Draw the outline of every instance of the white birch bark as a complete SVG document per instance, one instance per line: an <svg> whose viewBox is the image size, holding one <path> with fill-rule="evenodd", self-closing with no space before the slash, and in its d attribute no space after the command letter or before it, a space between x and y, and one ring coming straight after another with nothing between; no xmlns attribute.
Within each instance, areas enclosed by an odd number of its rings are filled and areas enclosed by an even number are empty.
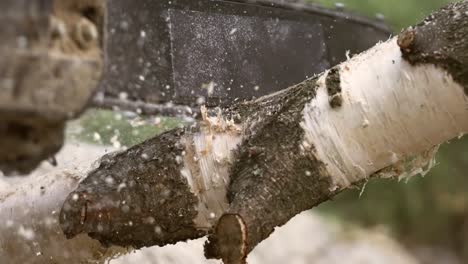
<svg viewBox="0 0 468 264"><path fill-rule="evenodd" d="M317 96L305 107L303 127L306 132L305 145L315 145L315 155L326 164L336 189L347 188L352 184L366 179L378 171L393 166L380 175L384 177L404 177L422 173L432 166L435 151L431 151L442 143L453 138L464 135L468 130L468 99L463 89L448 73L433 65L412 66L402 58L401 50L394 38L340 65L340 70L343 105L338 109L331 109L325 81L327 72L320 78Z"/></svg>

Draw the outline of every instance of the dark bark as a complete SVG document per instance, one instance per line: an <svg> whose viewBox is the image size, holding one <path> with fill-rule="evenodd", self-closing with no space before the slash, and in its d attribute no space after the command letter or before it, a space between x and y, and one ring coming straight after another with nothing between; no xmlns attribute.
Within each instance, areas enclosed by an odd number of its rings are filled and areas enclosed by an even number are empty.
<svg viewBox="0 0 468 264"><path fill-rule="evenodd" d="M174 130L147 141L124 152L108 155L102 158L99 167L92 171L75 192L71 193L64 204L60 217L62 228L68 239L85 232L105 245L115 245L138 248L156 245L165 245L204 236L205 232L194 227L193 220L197 216L196 205L199 201L190 190L186 180L180 174L180 157L185 148L179 143L185 132L181 130Z"/></svg>
<svg viewBox="0 0 468 264"><path fill-rule="evenodd" d="M341 84L340 72L338 68L334 67L336 68L331 69L326 79L326 83L328 92L330 97L330 106L333 108L338 108L342 106L343 100L341 94L342 91Z"/></svg>
<svg viewBox="0 0 468 264"><path fill-rule="evenodd" d="M453 78L465 88L465 91L468 95L468 42L466 39L468 35L468 1L459 2L451 4L426 18L423 22L402 32L399 36L398 43L402 50L405 59L412 64L433 64L442 68L449 72Z"/></svg>
<svg viewBox="0 0 468 264"><path fill-rule="evenodd" d="M228 195L229 201L231 206L226 215L221 218L215 231L206 247L207 256L211 258L222 258L225 263L240 263L257 244L265 239L273 232L275 227L283 225L295 215L316 205L328 199L330 195L331 184L326 176L321 171L324 165L316 159L312 150L302 146L304 131L300 126L304 105L314 98L316 89L314 78L290 89L282 95L262 102L276 107L272 109L259 110L258 114L262 117L251 130L248 137L238 152L238 159L231 173L231 182Z"/></svg>

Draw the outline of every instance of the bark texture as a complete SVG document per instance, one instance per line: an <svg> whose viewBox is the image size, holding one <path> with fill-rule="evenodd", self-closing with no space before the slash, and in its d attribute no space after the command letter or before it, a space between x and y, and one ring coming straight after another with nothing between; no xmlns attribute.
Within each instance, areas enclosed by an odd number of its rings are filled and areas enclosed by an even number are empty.
<svg viewBox="0 0 468 264"><path fill-rule="evenodd" d="M466 40L468 35L468 2L464 1L451 4L426 18L423 22L402 32L399 36L399 44L406 60L413 64L434 64L448 71L454 79L465 87L465 91L468 95L468 41Z"/></svg>
<svg viewBox="0 0 468 264"><path fill-rule="evenodd" d="M190 189L186 180L180 175L182 153L184 149L180 141L185 132L181 130L174 130L147 141L124 152L106 155L102 158L98 167L89 174L76 191L70 194L61 211L60 220L63 230L67 237L71 238L81 233L86 233L91 237L98 240L105 245L115 245L138 248L175 243L181 241L200 237L206 234L203 230L197 230L194 226L194 220L197 215L196 207L197 199Z"/></svg>
<svg viewBox="0 0 468 264"><path fill-rule="evenodd" d="M468 1L450 5L430 17L422 24L402 33L399 38L400 53L394 39L328 72L278 93L250 102L239 103L228 109L204 115L204 121L189 129L171 131L118 154L105 157L101 163L66 201L61 213L61 224L69 238L81 233L87 233L103 243L137 247L166 244L202 236L210 232L209 240L205 248L207 257L221 259L227 264L244 263L249 252L270 235L276 227L284 224L295 215L333 197L342 190L361 183L373 175L381 176L391 170L390 176L400 176L404 171L399 168L420 163L418 159L407 162L409 155L431 150L434 146L468 131L466 123L456 125L446 134L443 127L432 127L428 133L434 139L424 138L409 151L394 143L399 152L374 151L369 143L379 138L388 126L401 126L402 140L415 139L407 130L418 117L425 115L424 107L434 110L433 102L419 105L421 98L410 98L411 92L425 93L426 82L446 83L446 90L451 101L468 88L467 30L468 16ZM341 138L338 130L335 123L325 127L324 131L332 131L340 142L331 142L331 150L339 152L344 146L353 154L352 146L356 145L364 158L342 170L343 155L323 156L318 149L320 137L328 140L321 129L315 138L315 127L322 126L321 122L336 122L346 117L345 109L355 109L357 118L347 123L350 130L356 130L356 141L366 141L366 135L373 138L367 142L350 142ZM202 212L198 210L200 203L208 205L206 193L213 192L209 182L224 182L225 189L219 199L227 202L223 215L213 214L215 226L202 227L198 221ZM385 95L394 96L396 100L385 98L390 114L379 108L379 99L369 93L362 96L360 89L378 89L381 85ZM386 69L366 73L366 58L377 65L384 65L396 80L380 80ZM454 116L447 112L447 118L462 120L467 116L466 97L456 103ZM382 119L382 124L373 124L357 115L361 110L377 123ZM375 76L349 76L353 66L360 68L357 72ZM384 50L390 53L385 64L379 64L379 57ZM391 129L391 135L383 136L384 140L394 140L400 129ZM402 91L408 101L404 108L400 104L402 96L395 91ZM324 89L326 94L326 108L321 104ZM241 141L240 145L225 143L231 139ZM371 102L350 101L363 98L375 100ZM371 103L376 109L367 110L364 103ZM337 172L354 171L355 175L342 175ZM227 169L229 173L227 180L220 175ZM395 69L395 63L411 73ZM218 144L226 144L226 148L217 151ZM404 115L404 121L394 119L399 115ZM415 76L422 84L411 82ZM403 86L393 89L388 84ZM367 157L369 153L376 153L376 157ZM202 144L195 144L199 138L203 139ZM331 165L337 165L337 170L330 169ZM218 173L209 173L214 167ZM322 114L329 119L320 119Z"/></svg>
<svg viewBox="0 0 468 264"><path fill-rule="evenodd" d="M314 157L308 146L303 146L304 131L301 127L302 111L306 103L315 97L316 85L316 79L311 79L296 86L281 94L256 102L262 107L256 111L255 118L249 121L246 139L238 151L236 164L231 171L231 183L229 189L228 196L230 207L226 215L220 219L214 235L210 237L210 241L206 247L207 256L211 258L221 258L227 263L238 263L244 261L247 255L258 243L266 238L273 232L275 227L283 225L295 215L316 205L328 199L330 192L331 184L327 175L323 175L323 164Z"/></svg>

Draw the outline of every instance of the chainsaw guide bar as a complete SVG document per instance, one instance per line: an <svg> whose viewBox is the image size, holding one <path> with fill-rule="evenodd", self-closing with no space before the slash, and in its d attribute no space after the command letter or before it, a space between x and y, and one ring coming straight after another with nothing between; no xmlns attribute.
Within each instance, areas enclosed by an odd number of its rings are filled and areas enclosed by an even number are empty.
<svg viewBox="0 0 468 264"><path fill-rule="evenodd" d="M137 1L108 1L106 52L106 67L99 94L94 101L94 106L138 111L144 114L189 115L198 111L200 104L210 107L227 106L238 100L247 100L269 94L296 84L345 60L347 53L354 54L364 51L380 41L388 39L391 33L383 22L368 19L337 10L331 10L312 5L280 3L269 1L209 1L179 0L163 1L141 0Z"/></svg>

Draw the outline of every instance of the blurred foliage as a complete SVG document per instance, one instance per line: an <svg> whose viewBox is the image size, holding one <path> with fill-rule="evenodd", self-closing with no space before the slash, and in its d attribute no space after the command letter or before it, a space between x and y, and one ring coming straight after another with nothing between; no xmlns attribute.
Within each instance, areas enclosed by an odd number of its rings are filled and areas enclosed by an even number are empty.
<svg viewBox="0 0 468 264"><path fill-rule="evenodd" d="M70 137L86 142L95 144L110 145L128 147L138 144L149 138L153 137L165 131L181 126L186 125L180 118L160 117L142 117L132 113L108 111L109 110L97 110L93 109L88 111L77 121L72 126Z"/></svg>
<svg viewBox="0 0 468 264"><path fill-rule="evenodd" d="M345 8L367 16L374 17L383 15L385 19L392 27L397 32L408 26L413 25L419 22L430 13L452 1L448 0L337 0L306 0L309 2L321 4L328 7L333 7L343 4Z"/></svg>

